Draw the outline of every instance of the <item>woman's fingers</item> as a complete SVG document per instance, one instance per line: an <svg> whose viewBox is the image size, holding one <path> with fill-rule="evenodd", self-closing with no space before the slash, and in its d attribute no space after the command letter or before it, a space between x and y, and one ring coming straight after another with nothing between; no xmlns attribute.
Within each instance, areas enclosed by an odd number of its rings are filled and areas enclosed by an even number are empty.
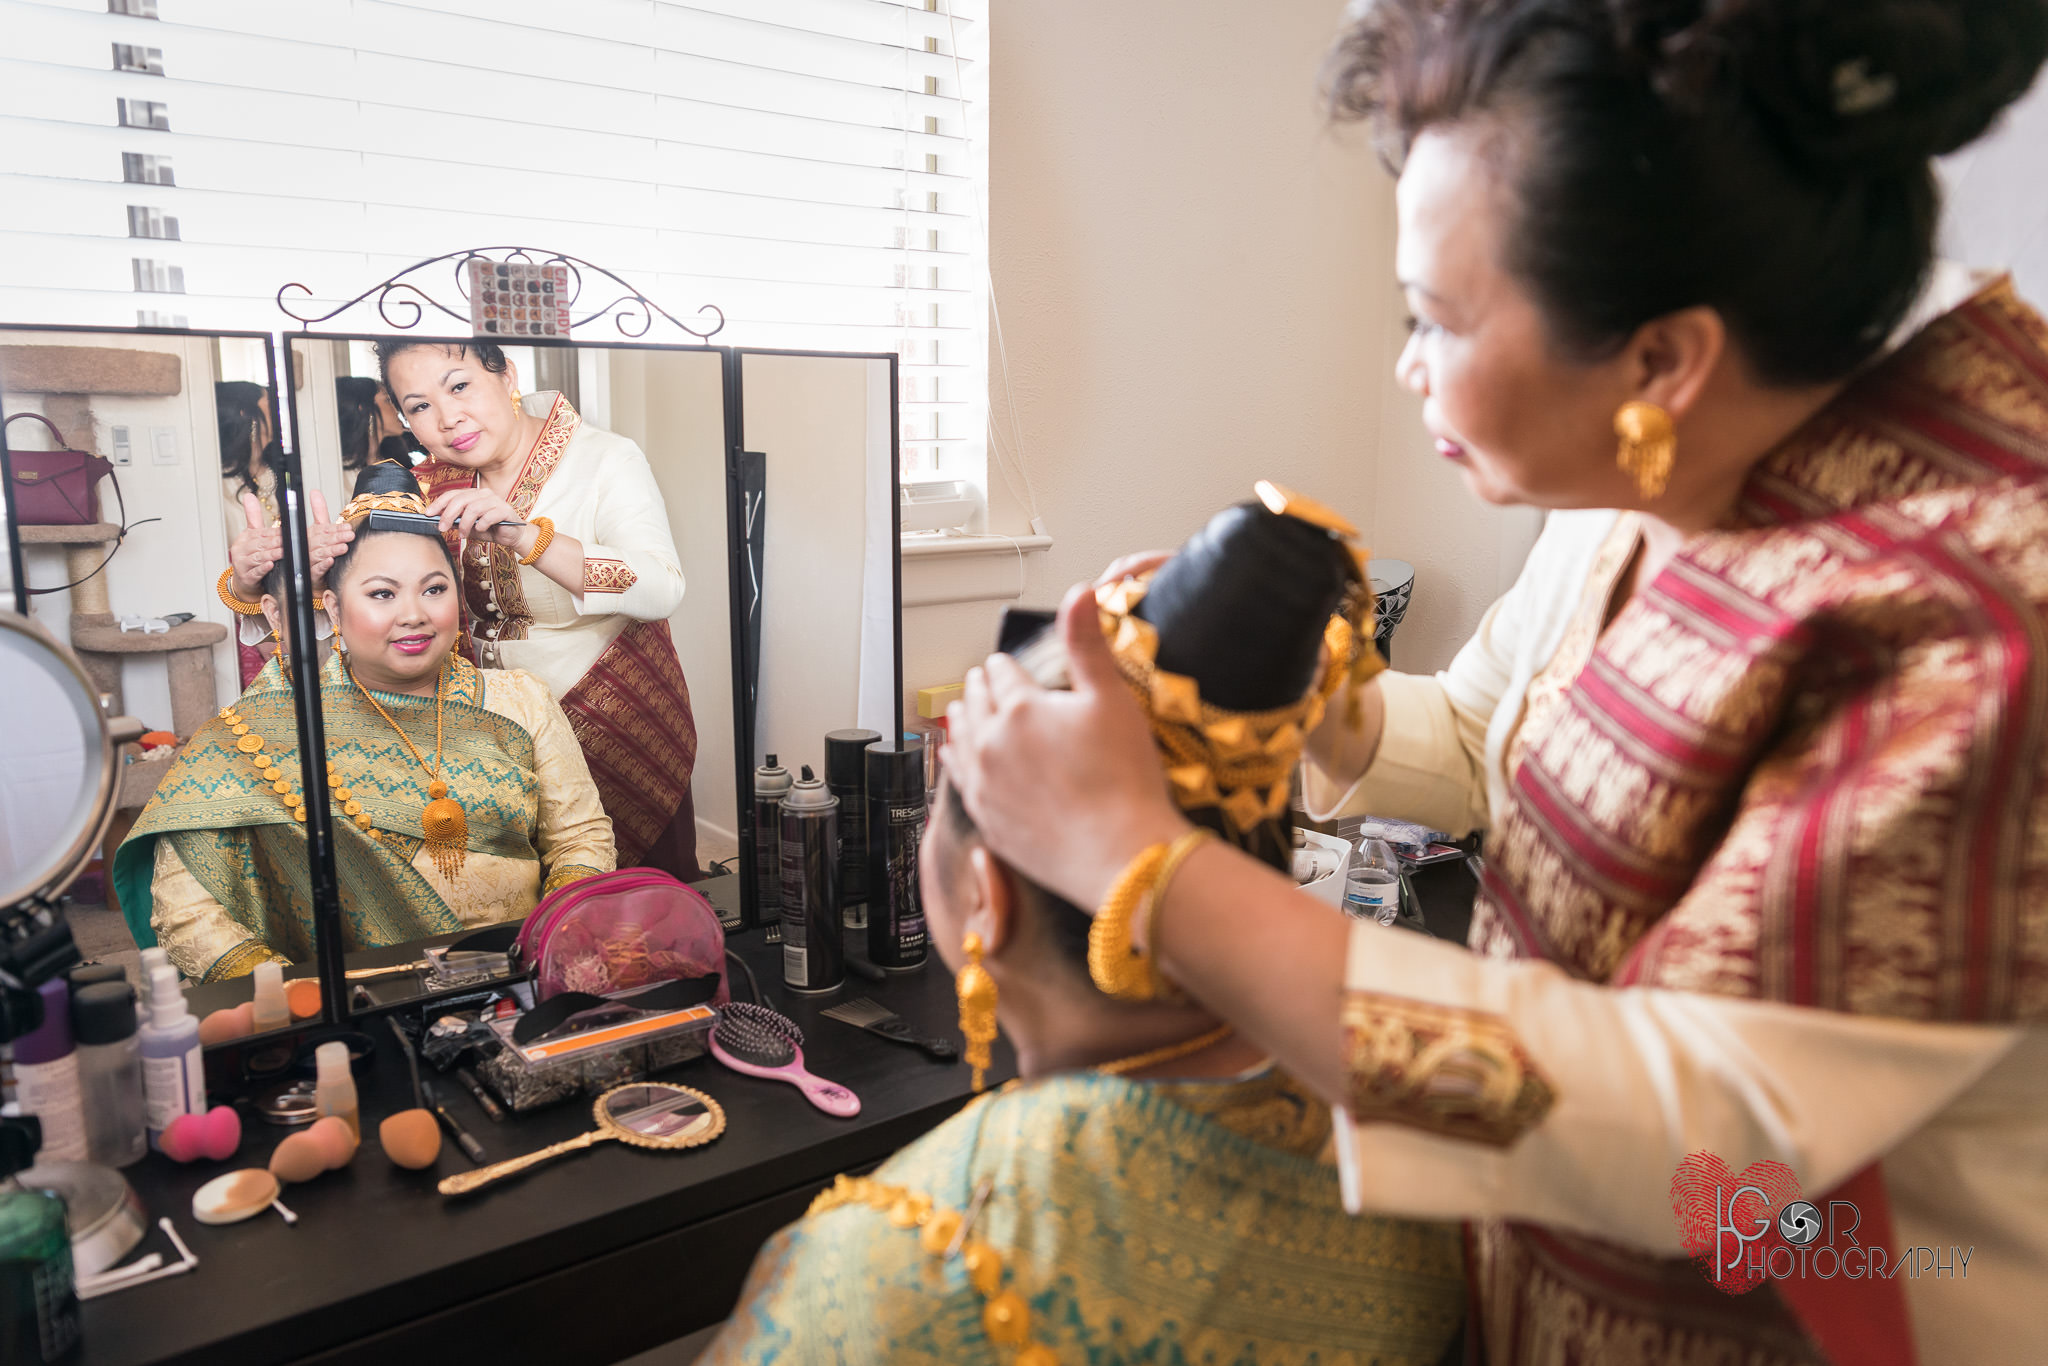
<svg viewBox="0 0 2048 1366"><path fill-rule="evenodd" d="M248 529L252 531L261 531L265 529L267 521L261 502L254 493L245 490L241 493L239 501L244 511Z"/></svg>
<svg viewBox="0 0 2048 1366"><path fill-rule="evenodd" d="M1113 688L1119 695L1125 692L1121 676L1100 626L1098 610L1093 589L1087 585L1078 585L1070 590L1060 609L1058 622L1067 651L1070 677L1076 692L1098 692Z"/></svg>
<svg viewBox="0 0 2048 1366"><path fill-rule="evenodd" d="M1170 551L1147 551L1121 557L1110 564L1094 583L1098 587L1116 583L1126 578L1142 575L1156 569L1174 554Z"/></svg>
<svg viewBox="0 0 2048 1366"><path fill-rule="evenodd" d="M309 502L312 520L316 524L330 524L328 508L324 495L320 490L316 489L310 493Z"/></svg>

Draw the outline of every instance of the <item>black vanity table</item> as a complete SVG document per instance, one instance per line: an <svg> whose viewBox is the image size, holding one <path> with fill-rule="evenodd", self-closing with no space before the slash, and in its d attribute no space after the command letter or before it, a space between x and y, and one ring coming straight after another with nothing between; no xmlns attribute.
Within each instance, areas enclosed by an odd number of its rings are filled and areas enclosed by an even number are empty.
<svg viewBox="0 0 2048 1366"><path fill-rule="evenodd" d="M866 995L894 1009L921 1035L957 1038L957 1008L950 975L934 956L922 970L877 983L852 975L841 992L806 998L781 987L780 950L755 929L729 938L775 1005L804 1029L806 1066L855 1090L861 1114L843 1121L818 1112L791 1085L737 1075L705 1056L656 1075L708 1092L727 1110L727 1131L706 1148L666 1154L604 1143L461 1199L440 1196L435 1182L474 1165L448 1140L434 1169L409 1173L390 1164L373 1138L377 1121L412 1104L405 1062L381 1017L369 1022L378 1057L358 1074L365 1142L349 1167L285 1189L282 1200L301 1218L293 1228L272 1212L225 1228L200 1225L189 1214L192 1192L222 1171L263 1164L286 1132L244 1114L244 1143L234 1159L180 1166L154 1152L124 1172L143 1200L152 1226L143 1246L173 1255L154 1220L168 1214L200 1262L191 1272L84 1302L82 1366L139 1366L143 1363L393 1363L414 1361L610 1363L717 1322L728 1314L757 1249L841 1172L866 1170L947 1118L970 1099L969 1071L818 1015L821 1008ZM592 1128L589 1097L492 1123L452 1076L439 1082L449 1110L497 1162ZM191 991L195 1012L247 998L247 981ZM376 966L418 956L416 947L350 954L350 966ZM1006 1043L998 1042L992 1085L1015 1071ZM735 895L724 878L696 884L716 902ZM749 999L745 974L732 971L733 999Z"/></svg>

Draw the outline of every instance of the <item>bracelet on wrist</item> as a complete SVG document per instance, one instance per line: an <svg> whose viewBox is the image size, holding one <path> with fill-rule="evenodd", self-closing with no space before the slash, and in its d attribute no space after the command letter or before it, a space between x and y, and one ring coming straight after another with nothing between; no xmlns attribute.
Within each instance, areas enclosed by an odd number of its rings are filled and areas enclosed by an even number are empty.
<svg viewBox="0 0 2048 1366"><path fill-rule="evenodd" d="M217 593L223 604L238 615L249 616L259 616L264 613L260 602L252 603L235 596L233 592L233 568L224 570L217 583Z"/></svg>
<svg viewBox="0 0 2048 1366"><path fill-rule="evenodd" d="M1209 830L1197 827L1169 843L1154 844L1138 854L1117 878L1091 926L1089 941L1089 975L1100 990L1116 999L1142 1002L1169 996L1175 990L1158 974L1150 947L1140 948L1133 941L1133 927L1148 927L1156 904L1174 874L1192 851L1214 836Z"/></svg>
<svg viewBox="0 0 2048 1366"><path fill-rule="evenodd" d="M554 523L545 516L532 518L531 524L536 530L536 536L530 552L518 560L521 566L531 566L546 552L555 536Z"/></svg>

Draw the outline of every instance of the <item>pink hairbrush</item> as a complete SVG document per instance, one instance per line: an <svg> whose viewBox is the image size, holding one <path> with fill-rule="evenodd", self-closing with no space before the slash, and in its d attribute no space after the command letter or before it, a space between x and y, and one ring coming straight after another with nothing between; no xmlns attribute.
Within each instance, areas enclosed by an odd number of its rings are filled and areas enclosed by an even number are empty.
<svg viewBox="0 0 2048 1366"><path fill-rule="evenodd" d="M802 1032L794 1022L774 1010L755 1004L735 1002L722 1006L709 1048L714 1058L737 1073L786 1082L797 1087L816 1108L835 1117L852 1117L860 1113L860 1100L848 1088L813 1075L803 1067Z"/></svg>

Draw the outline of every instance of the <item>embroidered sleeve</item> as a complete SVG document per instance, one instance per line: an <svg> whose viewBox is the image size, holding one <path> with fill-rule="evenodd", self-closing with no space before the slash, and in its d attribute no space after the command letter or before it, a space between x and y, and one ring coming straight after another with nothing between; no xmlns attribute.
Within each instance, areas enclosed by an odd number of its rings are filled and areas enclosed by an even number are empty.
<svg viewBox="0 0 2048 1366"><path fill-rule="evenodd" d="M598 558L585 558L583 584L584 592L622 593L638 582L638 575L622 560Z"/></svg>
<svg viewBox="0 0 2048 1366"><path fill-rule="evenodd" d="M1345 998L1343 1025L1349 1074L1347 1109L1354 1123L1386 1122L1501 1148L1511 1146L1544 1118L1556 1099L1551 1084L1527 1052L1508 1021L1502 1016L1373 992L1351 992Z"/></svg>

